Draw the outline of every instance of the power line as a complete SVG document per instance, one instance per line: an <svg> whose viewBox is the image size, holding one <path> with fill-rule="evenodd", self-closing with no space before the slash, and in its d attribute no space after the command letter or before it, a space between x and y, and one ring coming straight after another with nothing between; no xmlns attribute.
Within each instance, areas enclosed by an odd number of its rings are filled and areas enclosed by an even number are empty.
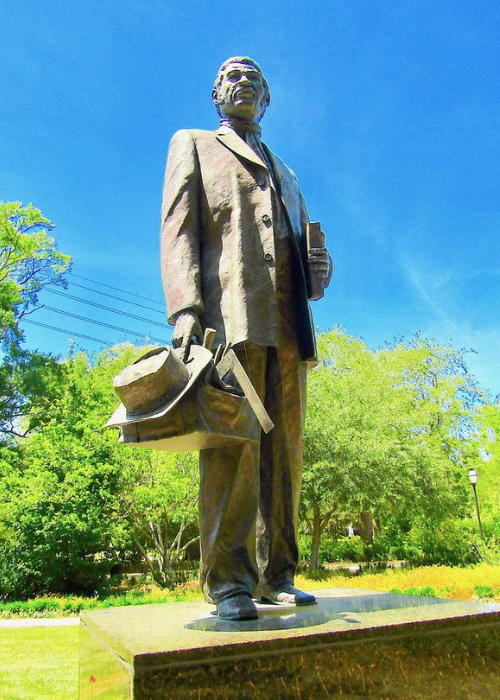
<svg viewBox="0 0 500 700"><path fill-rule="evenodd" d="M116 291L128 294L135 297L164 307L163 303L156 300L153 300L143 296L113 286L82 276L76 274L72 272L68 272L67 274L73 277L87 281Z"/></svg>
<svg viewBox="0 0 500 700"><path fill-rule="evenodd" d="M69 312L49 306L44 305L44 309L63 315L104 327L121 332L133 335L135 337L143 337L146 339L153 340L163 344L164 340L150 335L115 326L101 321L95 320Z"/></svg>
<svg viewBox="0 0 500 700"><path fill-rule="evenodd" d="M73 282L71 282L70 285L98 294L133 305L164 316L164 312L156 309L151 309L151 307L129 300L95 289Z"/></svg>
<svg viewBox="0 0 500 700"><path fill-rule="evenodd" d="M63 333L68 335L77 337L88 340L94 341L112 347L114 343L100 339L66 330L57 327L32 320L23 317L22 322L27 323Z"/></svg>
<svg viewBox="0 0 500 700"><path fill-rule="evenodd" d="M125 312L88 300L53 289L46 287L45 291L50 293L84 303L94 307L98 308L123 316L144 322L146 322L159 327L168 329L169 326L152 320Z"/></svg>

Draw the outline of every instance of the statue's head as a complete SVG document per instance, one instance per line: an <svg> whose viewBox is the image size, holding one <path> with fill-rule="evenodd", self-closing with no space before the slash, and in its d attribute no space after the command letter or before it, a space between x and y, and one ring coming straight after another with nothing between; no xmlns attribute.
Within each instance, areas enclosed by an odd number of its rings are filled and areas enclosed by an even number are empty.
<svg viewBox="0 0 500 700"><path fill-rule="evenodd" d="M223 63L217 75L212 92L212 99L220 116L225 117L249 120L257 122L261 120L270 101L270 91L261 69L255 61L247 57L232 57Z"/></svg>

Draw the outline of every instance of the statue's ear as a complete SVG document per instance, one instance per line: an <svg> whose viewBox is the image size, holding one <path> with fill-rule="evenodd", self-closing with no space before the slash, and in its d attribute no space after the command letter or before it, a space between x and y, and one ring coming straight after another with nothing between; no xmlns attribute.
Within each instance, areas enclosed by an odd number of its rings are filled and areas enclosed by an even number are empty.
<svg viewBox="0 0 500 700"><path fill-rule="evenodd" d="M212 91L212 100L216 106L219 102L218 97L218 93L216 88L215 87Z"/></svg>

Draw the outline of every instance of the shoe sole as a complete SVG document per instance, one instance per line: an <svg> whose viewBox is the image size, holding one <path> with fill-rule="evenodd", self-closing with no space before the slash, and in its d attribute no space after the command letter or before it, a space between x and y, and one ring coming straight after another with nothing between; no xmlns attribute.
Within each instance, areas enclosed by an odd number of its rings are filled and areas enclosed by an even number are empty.
<svg viewBox="0 0 500 700"><path fill-rule="evenodd" d="M270 599L271 598L262 597L260 602L263 603L277 605L295 605L301 607L313 605L318 604L316 599L310 601L296 602L298 601L292 602L282 601Z"/></svg>

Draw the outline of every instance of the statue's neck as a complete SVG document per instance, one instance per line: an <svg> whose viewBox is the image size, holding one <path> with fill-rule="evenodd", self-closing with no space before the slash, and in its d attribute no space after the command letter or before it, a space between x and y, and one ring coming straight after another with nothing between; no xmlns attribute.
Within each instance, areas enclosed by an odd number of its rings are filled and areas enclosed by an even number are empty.
<svg viewBox="0 0 500 700"><path fill-rule="evenodd" d="M244 135L245 132L251 132L260 136L262 132L261 126L252 120L239 119L232 117L222 117L220 124L222 126L226 126L234 130L240 135Z"/></svg>

